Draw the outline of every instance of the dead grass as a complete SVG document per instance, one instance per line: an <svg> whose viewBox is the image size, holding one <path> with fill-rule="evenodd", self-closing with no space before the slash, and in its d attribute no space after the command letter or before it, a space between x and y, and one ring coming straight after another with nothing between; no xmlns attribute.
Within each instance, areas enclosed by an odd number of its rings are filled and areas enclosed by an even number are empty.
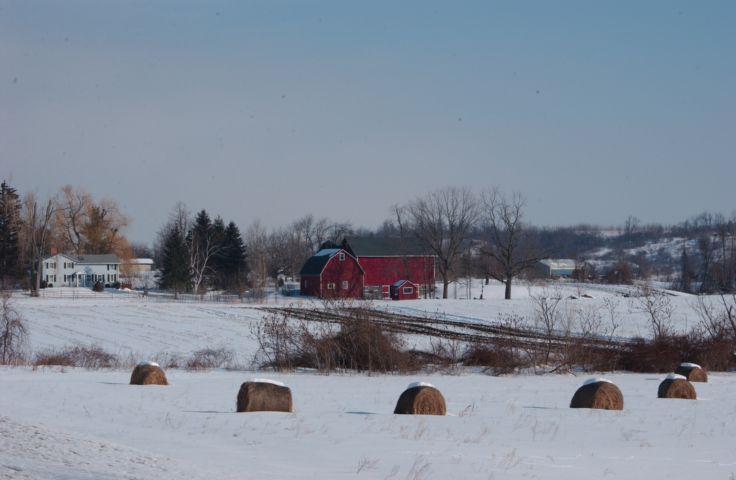
<svg viewBox="0 0 736 480"><path fill-rule="evenodd" d="M33 366L56 366L77 367L89 369L111 368L120 367L121 363L118 357L104 350L98 346L73 346L58 350L50 350L36 354L32 363Z"/></svg>

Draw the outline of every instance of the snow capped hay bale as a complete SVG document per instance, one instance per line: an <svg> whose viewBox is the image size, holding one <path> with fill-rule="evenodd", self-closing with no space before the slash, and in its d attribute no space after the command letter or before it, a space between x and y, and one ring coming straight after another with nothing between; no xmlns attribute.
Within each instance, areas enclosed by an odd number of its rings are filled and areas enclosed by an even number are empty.
<svg viewBox="0 0 736 480"><path fill-rule="evenodd" d="M437 415L446 415L446 405L445 400L440 391L430 384L421 382L416 382L409 385L401 395L394 410L394 414Z"/></svg>
<svg viewBox="0 0 736 480"><path fill-rule="evenodd" d="M242 384L237 397L237 412L275 411L282 412L291 412L293 408L291 390L282 383L276 381L265 379L253 379Z"/></svg>
<svg viewBox="0 0 736 480"><path fill-rule="evenodd" d="M130 383L132 385L168 385L167 379L163 370L156 362L142 362L137 365L132 373Z"/></svg>
<svg viewBox="0 0 736 480"><path fill-rule="evenodd" d="M584 408L614 410L623 410L624 404L623 396L618 387L611 382L602 378L596 379L589 379L576 391L571 401L570 408Z"/></svg>
<svg viewBox="0 0 736 480"><path fill-rule="evenodd" d="M688 381L693 382L708 382L708 377L707 373L700 365L692 363L684 362L686 363L681 363L675 371L675 373L684 376Z"/></svg>
<svg viewBox="0 0 736 480"><path fill-rule="evenodd" d="M696 400L697 397L696 392L692 384L687 380L685 376L677 374L669 374L659 386L658 391L658 398L668 398L683 399Z"/></svg>

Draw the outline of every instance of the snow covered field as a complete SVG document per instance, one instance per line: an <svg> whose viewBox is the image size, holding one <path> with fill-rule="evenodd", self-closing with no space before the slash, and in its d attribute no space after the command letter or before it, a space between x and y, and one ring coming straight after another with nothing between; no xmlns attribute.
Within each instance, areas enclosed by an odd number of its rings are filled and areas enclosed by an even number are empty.
<svg viewBox="0 0 736 480"><path fill-rule="evenodd" d="M623 412L568 409L571 396L587 377L564 375L493 377L467 370L461 375L319 375L307 372L288 374L215 370L198 372L170 369L168 387L129 387L130 371L16 367L0 367L0 479L143 479L344 478L441 479L448 478L686 478L736 478L733 439L736 434L736 374L712 374L709 384L696 384L698 401L656 399L657 386L664 376L619 373L606 376L620 386L626 400ZM251 330L265 315L257 305L159 302L121 295L104 294L87 298L13 298L15 307L27 320L30 352L73 345L96 345L123 358L138 360L163 354L184 356L202 348L225 348L234 351L241 365L247 365L257 346ZM503 301L501 286L484 287L484 300L425 300L401 302L374 302L375 308L478 322L497 322L504 314L531 315L530 294L540 294L543 287L516 287L513 301ZM235 399L241 382L265 375L284 382L293 390L295 413L235 413ZM632 310L620 287L566 285L561 291L566 307L601 306L605 298L617 300L621 324L618 335L649 335L644 315ZM406 385L415 380L431 381L445 394L448 417L393 416L393 406ZM695 323L691 296L673 296L675 326L682 332ZM316 305L304 300L296 301L307 309ZM471 290L471 297L479 295L480 282ZM295 300L283 298L278 305L292 304Z"/></svg>
<svg viewBox="0 0 736 480"><path fill-rule="evenodd" d="M225 348L236 353L240 364L248 364L257 347L251 328L265 316L257 304L193 303L160 302L129 295L106 294L75 299L69 295L63 298L31 298L21 295L13 297L16 307L28 322L31 350L35 352L72 345L96 345L123 358L149 358L161 355L188 355L194 351L206 348ZM399 302L385 301L372 301L373 307L412 315L436 317L475 323L496 323L513 314L524 318L525 322L533 326L533 306L529 296L547 294L564 296L561 309L588 308L602 308L605 298L615 301L619 325L615 331L616 336L651 336L650 328L645 315L636 310L636 300L621 295L633 291L632 287L596 285L583 286L564 284L560 287L525 286L519 285L514 288L514 300L503 300L503 287L497 283L482 287L484 300L472 300L480 296L482 282L476 279L471 290L471 299L426 299ZM675 331L686 332L698 322L692 307L695 296L680 294L670 297L675 309L672 319ZM321 308L321 303L292 297L281 297L276 304L271 298L266 306L285 306L293 304L307 308ZM611 329L608 320L604 318L603 328ZM422 343L422 339L411 338L410 342ZM461 284L457 291L466 291ZM584 298L583 293L593 298ZM451 286L451 297L455 289Z"/></svg>
<svg viewBox="0 0 736 480"><path fill-rule="evenodd" d="M244 372L211 371L206 373L168 371L171 386L129 386L129 371L98 371L16 368L0 368L0 479L23 479L195 479L374 478L417 479L472 478L544 478L548 479L631 478L732 478L736 474L733 441L736 431L736 374L713 374L709 384L696 384L698 401L656 399L659 375L609 374L625 395L625 411L619 412L568 408L571 397L585 378L561 375L492 377L476 374L429 377L295 374L271 376L292 387L295 413L234 413L239 384L254 375ZM417 379L430 381L445 394L449 415L445 417L391 415L397 398L409 382Z"/></svg>

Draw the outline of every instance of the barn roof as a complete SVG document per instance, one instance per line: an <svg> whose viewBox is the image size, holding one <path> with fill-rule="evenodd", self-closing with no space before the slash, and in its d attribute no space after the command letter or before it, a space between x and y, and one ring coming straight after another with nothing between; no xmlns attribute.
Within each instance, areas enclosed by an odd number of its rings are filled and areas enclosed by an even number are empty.
<svg viewBox="0 0 736 480"><path fill-rule="evenodd" d="M416 239L387 238L375 237L357 237L345 239L350 250L358 257L402 256L420 256L433 255L431 251L426 244Z"/></svg>
<svg viewBox="0 0 736 480"><path fill-rule="evenodd" d="M307 260L302 267L299 273L300 276L309 275L320 275L325 266L332 256L339 250L329 249L334 251L331 253L327 253L327 248L318 252Z"/></svg>
<svg viewBox="0 0 736 480"><path fill-rule="evenodd" d="M393 287L398 288L407 283L414 285L411 281L404 279L396 281L392 285Z"/></svg>

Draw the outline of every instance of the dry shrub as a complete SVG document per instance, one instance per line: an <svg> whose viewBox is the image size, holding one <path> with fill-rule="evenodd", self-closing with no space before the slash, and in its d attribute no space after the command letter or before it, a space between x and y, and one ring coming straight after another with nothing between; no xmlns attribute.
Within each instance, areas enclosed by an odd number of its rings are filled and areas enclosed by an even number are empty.
<svg viewBox="0 0 736 480"><path fill-rule="evenodd" d="M515 349L509 346L498 343L477 343L470 346L463 356L463 364L467 366L480 366L489 368L494 375L510 374L515 372L519 369L528 366L529 363L524 356Z"/></svg>
<svg viewBox="0 0 736 480"><path fill-rule="evenodd" d="M174 369L178 368L183 365L186 365L186 363L182 357L178 354L167 352L163 352L153 356L151 360L158 364L163 368L168 369ZM131 364L132 362L127 363Z"/></svg>
<svg viewBox="0 0 736 480"><path fill-rule="evenodd" d="M570 408L584 408L614 410L623 410L624 404L623 396L619 388L612 383L605 381L592 381L585 384L576 391L571 401Z"/></svg>
<svg viewBox="0 0 736 480"><path fill-rule="evenodd" d="M89 369L112 368L120 365L119 359L114 355L105 351L99 346L75 346L71 347L67 347L61 350L54 350L38 353L33 362L33 366L58 366L79 367Z"/></svg>
<svg viewBox="0 0 736 480"><path fill-rule="evenodd" d="M692 384L687 380L683 378L669 378L669 377L660 383L658 390L658 398L665 398L684 399L695 400L697 397L696 392Z"/></svg>
<svg viewBox="0 0 736 480"><path fill-rule="evenodd" d="M621 353L621 349L613 345L608 346L606 345L591 343L588 339L571 337L563 356L563 364L572 367L577 367L587 372L606 371L613 371L618 369Z"/></svg>
<svg viewBox="0 0 736 480"><path fill-rule="evenodd" d="M169 385L165 374L162 368L158 364L152 363L139 363L134 369L131 375L130 385Z"/></svg>
<svg viewBox="0 0 736 480"><path fill-rule="evenodd" d="M708 377L707 372L702 368L698 366L691 364L689 365L685 363L681 364L676 368L674 373L684 376L688 381L693 382L708 382Z"/></svg>
<svg viewBox="0 0 736 480"><path fill-rule="evenodd" d="M695 332L688 335L663 337L653 340L636 339L622 351L621 356L620 367L626 370L637 372L652 372L665 373L671 371L672 366L684 361L693 361L712 371L726 371L736 366L733 344L727 340L709 339Z"/></svg>
<svg viewBox="0 0 736 480"><path fill-rule="evenodd" d="M446 405L445 400L441 392L434 387L427 384L422 384L417 386L411 386L404 391L399 398L395 407L394 414L431 415L446 415Z"/></svg>
<svg viewBox="0 0 736 480"><path fill-rule="evenodd" d="M230 350L222 347L220 348L206 348L194 352L186 362L186 368L189 370L203 370L215 368L229 368L233 366L234 353Z"/></svg>
<svg viewBox="0 0 736 480"><path fill-rule="evenodd" d="M236 410L238 412L272 411L287 412L292 412L293 406L291 390L286 386L270 382L253 380L242 384L238 392Z"/></svg>
<svg viewBox="0 0 736 480"><path fill-rule="evenodd" d="M254 334L260 345L253 362L262 367L268 367L278 370L287 370L297 368L312 368L327 372L345 369L374 372L403 371L410 369L413 364L411 355L403 351L403 343L398 335L384 330L381 326L372 322L366 310L360 309L350 309L339 324L317 323L290 319L286 314L272 314L255 327Z"/></svg>
<svg viewBox="0 0 736 480"><path fill-rule="evenodd" d="M343 323L338 334L333 337L322 339L323 344L321 350L329 355L329 350L332 351L333 364L339 368L373 372L384 372L400 370L406 370L410 362L407 354L401 350L403 343L397 335L383 330L380 326L373 323L368 319L357 316Z"/></svg>

